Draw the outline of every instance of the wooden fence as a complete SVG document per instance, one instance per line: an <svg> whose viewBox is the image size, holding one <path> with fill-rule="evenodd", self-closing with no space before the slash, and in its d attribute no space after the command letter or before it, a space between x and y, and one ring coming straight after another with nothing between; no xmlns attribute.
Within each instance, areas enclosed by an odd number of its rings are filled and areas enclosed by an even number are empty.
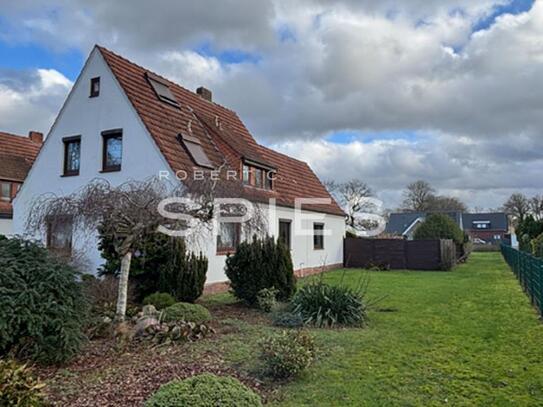
<svg viewBox="0 0 543 407"><path fill-rule="evenodd" d="M373 266L394 269L435 270L450 270L456 263L457 256L456 247L452 240L420 240L380 239L346 238L344 242L344 267L356 267L365 268Z"/></svg>

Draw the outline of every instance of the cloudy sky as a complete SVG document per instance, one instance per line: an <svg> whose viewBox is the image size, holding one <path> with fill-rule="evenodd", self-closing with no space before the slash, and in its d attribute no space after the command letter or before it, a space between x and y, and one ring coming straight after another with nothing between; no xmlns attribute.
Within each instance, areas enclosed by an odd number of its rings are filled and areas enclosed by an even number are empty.
<svg viewBox="0 0 543 407"><path fill-rule="evenodd" d="M402 187L417 179L426 179L442 193L457 196L473 207L496 208L515 190L531 195L543 192L543 0L336 0L270 0L170 1L52 0L45 2L34 0L0 1L0 130L24 134L31 128L46 133L94 43L99 43L192 89L202 84L212 90L216 101L237 111L258 141L309 162L321 178L340 181L356 177L368 183L389 208L400 204Z"/></svg>

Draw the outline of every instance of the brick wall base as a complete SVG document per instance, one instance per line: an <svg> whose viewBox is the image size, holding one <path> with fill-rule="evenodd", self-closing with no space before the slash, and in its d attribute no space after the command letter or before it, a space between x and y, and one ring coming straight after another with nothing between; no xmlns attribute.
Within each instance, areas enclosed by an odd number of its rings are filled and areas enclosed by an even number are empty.
<svg viewBox="0 0 543 407"><path fill-rule="evenodd" d="M305 277L344 267L342 263L333 264L324 266L312 267L299 269L294 271L295 277L300 278ZM228 291L230 287L229 282L218 282L205 285L203 294L214 294Z"/></svg>

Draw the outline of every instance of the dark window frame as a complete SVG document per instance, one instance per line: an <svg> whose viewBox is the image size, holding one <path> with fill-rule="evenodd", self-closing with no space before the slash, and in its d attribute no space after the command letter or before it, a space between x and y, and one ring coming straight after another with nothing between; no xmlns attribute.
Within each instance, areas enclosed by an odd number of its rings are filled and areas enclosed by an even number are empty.
<svg viewBox="0 0 543 407"><path fill-rule="evenodd" d="M89 97L91 98L98 97L100 94L100 90L101 84L100 77L95 77L90 79L90 93ZM98 88L96 91L94 85L97 83L98 84Z"/></svg>
<svg viewBox="0 0 543 407"><path fill-rule="evenodd" d="M101 132L102 138L102 168L101 172L114 172L121 171L122 166L123 148L123 129L112 129L114 130L109 130ZM107 165L107 151L108 145L107 141L114 138L121 138L121 164L115 165Z"/></svg>
<svg viewBox="0 0 543 407"><path fill-rule="evenodd" d="M64 137L62 140L64 148L63 171L62 176L66 177L69 176L78 176L80 172L81 162L81 136L80 135L76 136ZM73 143L79 143L79 165L77 170L72 170L68 169L68 155L69 145Z"/></svg>
<svg viewBox="0 0 543 407"><path fill-rule="evenodd" d="M217 235L216 244L216 254L219 255L231 254L235 252L241 241L241 223L235 222L221 222L227 224L235 224L234 234L235 232L234 241L234 247L220 246L219 245L220 231Z"/></svg>
<svg viewBox="0 0 543 407"><path fill-rule="evenodd" d="M0 201L7 202L11 202L13 198L13 187L11 182L9 181L0 181ZM3 195L3 185L7 185L9 189L7 200Z"/></svg>
<svg viewBox="0 0 543 407"><path fill-rule="evenodd" d="M290 251L292 249L291 245L292 239L292 220L288 219L279 219L278 230L278 240L281 239ZM288 233L286 241L283 239L281 227L282 223L283 224L288 226Z"/></svg>
<svg viewBox="0 0 543 407"><path fill-rule="evenodd" d="M197 137L191 136L181 133L177 137L178 140L192 160L197 166L210 169L215 169L211 161L205 152L202 145L200 141Z"/></svg>
<svg viewBox="0 0 543 407"><path fill-rule="evenodd" d="M313 249L316 250L324 250L324 223L320 223L314 222L313 225ZM317 231L321 231L318 234Z"/></svg>
<svg viewBox="0 0 543 407"><path fill-rule="evenodd" d="M146 73L147 80L155 93L158 99L174 107L179 108L180 105L175 96L171 91L169 83L163 79L152 74ZM161 86L166 88L166 92L161 92Z"/></svg>

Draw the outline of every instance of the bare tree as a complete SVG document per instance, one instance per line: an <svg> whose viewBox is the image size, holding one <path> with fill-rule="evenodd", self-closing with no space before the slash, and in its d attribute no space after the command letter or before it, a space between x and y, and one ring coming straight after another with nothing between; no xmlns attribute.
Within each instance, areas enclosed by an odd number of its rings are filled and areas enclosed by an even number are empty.
<svg viewBox="0 0 543 407"><path fill-rule="evenodd" d="M428 200L428 211L445 212L449 211L460 212L467 212L467 206L459 199L455 197L445 196L431 196Z"/></svg>
<svg viewBox="0 0 543 407"><path fill-rule="evenodd" d="M357 222L355 215L357 214L371 212L375 209L375 205L368 198L372 197L373 193L370 187L365 183L356 179L355 179L342 183L337 183L334 181L328 181L324 183L326 187L347 214L346 225L354 229L363 228L370 228L374 223Z"/></svg>
<svg viewBox="0 0 543 407"><path fill-rule="evenodd" d="M543 195L536 195L530 199L530 209L536 220L543 220Z"/></svg>
<svg viewBox="0 0 543 407"><path fill-rule="evenodd" d="M530 211L530 203L528 199L524 194L520 193L513 193L503 205L503 210L508 214L514 217L517 221L522 221Z"/></svg>
<svg viewBox="0 0 543 407"><path fill-rule="evenodd" d="M116 320L123 321L126 310L129 270L134 249L151 233L156 233L159 226L175 230L181 230L193 227L195 223L182 219L165 219L158 211L159 206L167 198L190 198L190 202L173 202L169 211L176 214L187 215L199 225L210 225L216 215L215 202L218 190L216 181L204 180L198 183L192 183L189 189L181 184L175 185L158 181L155 177L144 181L130 181L118 186L111 186L106 180L96 179L69 196L48 195L37 198L32 205L27 220L27 232L43 231L47 224L63 219L70 218L73 230L78 229L83 232L94 233L100 225L101 232L115 241L115 250L121 258L121 267L119 279L119 288L116 312ZM242 215L243 210L232 203L225 209L219 209L233 215ZM257 215L252 218L255 229L259 229L262 217ZM230 189L230 196L237 196L234 189Z"/></svg>
<svg viewBox="0 0 543 407"><path fill-rule="evenodd" d="M431 201L435 196L435 190L428 182L421 180L409 184L403 194L404 196L403 205L402 205L405 210L414 211L428 211Z"/></svg>

